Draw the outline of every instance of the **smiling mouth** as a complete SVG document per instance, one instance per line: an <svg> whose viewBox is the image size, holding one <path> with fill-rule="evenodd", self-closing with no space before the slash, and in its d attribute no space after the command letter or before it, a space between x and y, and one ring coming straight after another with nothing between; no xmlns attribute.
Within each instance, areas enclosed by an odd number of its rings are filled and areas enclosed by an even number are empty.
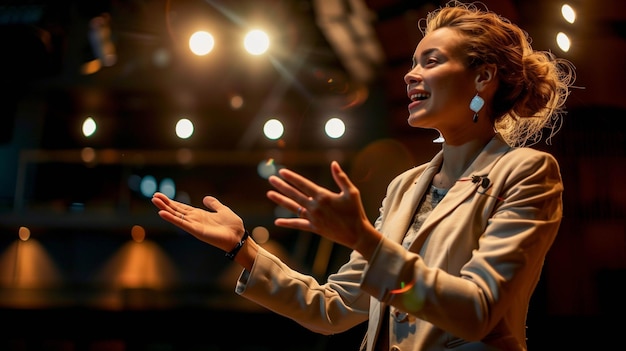
<svg viewBox="0 0 626 351"><path fill-rule="evenodd" d="M426 99L430 97L430 94L426 93L418 93L410 95L410 96L411 101L421 101Z"/></svg>

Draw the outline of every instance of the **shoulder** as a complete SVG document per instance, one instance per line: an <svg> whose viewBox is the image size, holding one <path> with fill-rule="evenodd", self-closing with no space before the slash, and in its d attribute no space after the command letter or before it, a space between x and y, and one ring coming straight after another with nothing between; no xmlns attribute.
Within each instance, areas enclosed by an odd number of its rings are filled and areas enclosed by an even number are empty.
<svg viewBox="0 0 626 351"><path fill-rule="evenodd" d="M535 169L547 167L553 167L557 169L559 168L558 162L554 156L547 152L528 147L522 147L518 148L513 148L503 156L500 162L508 163L511 167L519 169L520 168L530 168Z"/></svg>
<svg viewBox="0 0 626 351"><path fill-rule="evenodd" d="M513 148L502 157L493 168L491 174L494 178L503 177L507 179L506 183L511 184L513 183L524 182L549 184L554 182L561 183L561 176L559 163L553 155L547 152L527 147L521 148Z"/></svg>

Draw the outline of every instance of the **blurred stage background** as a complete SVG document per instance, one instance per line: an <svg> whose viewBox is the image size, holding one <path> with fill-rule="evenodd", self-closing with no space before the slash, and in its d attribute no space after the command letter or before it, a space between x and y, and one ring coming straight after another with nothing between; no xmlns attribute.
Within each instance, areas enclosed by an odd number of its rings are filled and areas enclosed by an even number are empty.
<svg viewBox="0 0 626 351"><path fill-rule="evenodd" d="M388 181L403 170L429 160L438 150L433 131L413 130L406 123L407 100L403 75L409 69L414 48L421 37L417 21L443 2L390 0L301 0L217 1L185 0L1 1L0 6L0 241L0 317L4 321L0 350L357 350L364 325L339 336L320 336L242 299L233 292L239 270L219 252L160 220L146 193L166 189L182 200L200 207L203 195L215 195L241 215L257 241L300 269L323 279L347 258L347 251L312 235L275 228L272 223L279 211L265 197L267 172L286 165L332 188L328 163L338 159L360 187L368 215L374 220ZM546 261L544 274L530 307L528 325L529 349L610 348L620 345L621 317L626 310L620 287L626 272L626 190L625 133L621 123L625 115L626 5L622 0L570 1L579 16L573 25L562 20L559 1L484 1L485 5L526 28L536 49L549 50L577 65L577 87L570 96L562 129L550 145L542 141L534 146L554 154L560 160L565 187L565 215L560 233ZM253 56L243 52L240 39L245 31L261 27L269 33L270 47L265 54ZM197 29L213 33L216 46L207 55L195 56L188 50L188 36ZM263 124L271 118L282 122L285 132L274 140L263 135ZM334 139L324 134L328 118L342 119L346 133ZM179 139L174 130L181 117L194 123L192 136ZM570 51L562 53L553 40L559 30L571 35ZM83 121L91 116L97 131L89 136L83 134Z"/></svg>

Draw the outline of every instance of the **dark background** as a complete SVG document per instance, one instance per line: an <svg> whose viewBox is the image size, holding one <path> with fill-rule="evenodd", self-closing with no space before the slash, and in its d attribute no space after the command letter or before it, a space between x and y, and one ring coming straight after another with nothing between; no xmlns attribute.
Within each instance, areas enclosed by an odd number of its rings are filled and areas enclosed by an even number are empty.
<svg viewBox="0 0 626 351"><path fill-rule="evenodd" d="M215 195L241 215L248 228L267 227L272 235L264 245L297 267L322 279L348 257L346 250L307 234L272 227L276 209L265 197L267 182L257 175L257 165L270 158L332 187L327 165L334 158L341 162L361 189L368 214L374 219L388 181L397 173L429 159L438 149L432 131L414 130L406 125L407 100L403 78L420 35L416 25L439 1L198 1L194 0L24 1L0 1L0 283L0 317L3 321L0 350L306 350L357 349L364 331L364 325L341 335L320 336L237 296L233 291L239 269L228 262L219 251L200 242L159 219L149 200L128 186L133 176L172 177L189 202L200 207L203 195ZM609 350L621 346L622 316L626 309L621 286L626 273L626 191L625 134L621 123L626 115L623 83L626 77L626 3L620 0L571 2L579 10L576 25L565 25L559 17L558 0L506 1L483 2L529 31L536 49L549 50L572 61L578 69L577 85L569 98L562 128L550 145L542 141L534 146L554 154L560 162L564 183L564 218L559 235L546 260L543 276L531 303L528 320L528 343L531 350L584 348ZM118 55L117 63L89 75L80 74L81 65L95 55L88 39L89 20L105 12L110 15L111 39ZM272 55L252 61L236 50L237 34L256 19L272 27L277 42ZM210 57L193 58L184 50L184 37L196 22L219 30L221 43ZM347 121L346 137L327 141L319 131L328 113L340 113ZM259 131L263 120L276 114L286 121L286 135L279 141L266 141ZM197 125L195 137L182 141L170 135L177 113L189 115ZM80 136L80 123L87 114L100 120L100 132L92 140ZM562 54L551 39L557 30L569 31L573 39L572 51ZM145 229L145 240L137 243L130 238L133 225ZM227 104L233 94L244 96L244 106L236 111ZM169 52L169 63L160 66L153 61L155 52ZM97 154L96 162L84 162L80 154L89 146ZM22 242L17 238L21 227L30 229L30 240ZM329 12L335 13L333 29L325 30ZM347 27L350 40L335 42Z"/></svg>

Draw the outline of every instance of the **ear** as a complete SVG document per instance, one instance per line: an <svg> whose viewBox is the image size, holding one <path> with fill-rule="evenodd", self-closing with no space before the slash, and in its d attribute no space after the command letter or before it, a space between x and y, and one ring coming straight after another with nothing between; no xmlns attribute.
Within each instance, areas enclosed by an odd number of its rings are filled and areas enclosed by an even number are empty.
<svg viewBox="0 0 626 351"><path fill-rule="evenodd" d="M479 67L476 71L476 77L475 79L476 91L481 92L489 86L496 84L496 79L497 67L492 64L486 64Z"/></svg>

